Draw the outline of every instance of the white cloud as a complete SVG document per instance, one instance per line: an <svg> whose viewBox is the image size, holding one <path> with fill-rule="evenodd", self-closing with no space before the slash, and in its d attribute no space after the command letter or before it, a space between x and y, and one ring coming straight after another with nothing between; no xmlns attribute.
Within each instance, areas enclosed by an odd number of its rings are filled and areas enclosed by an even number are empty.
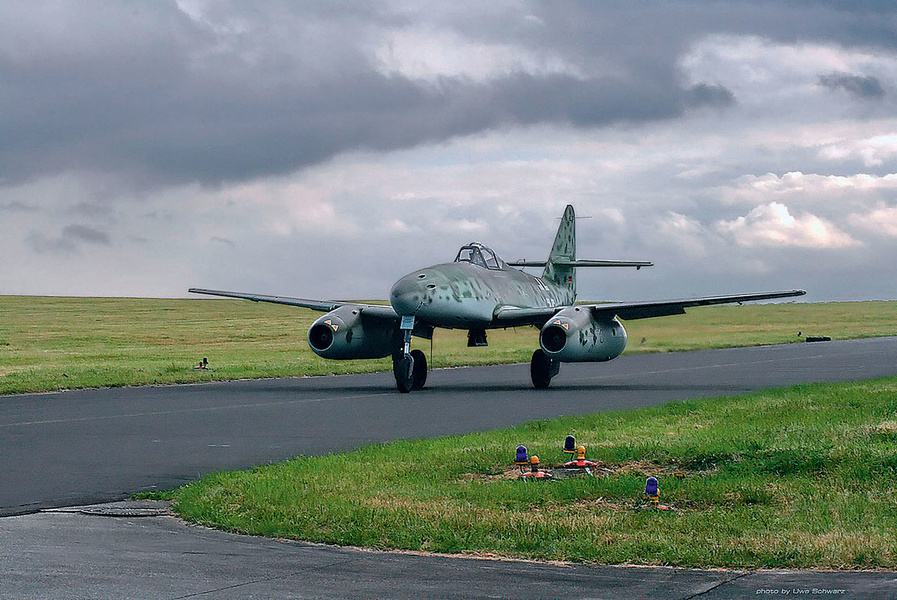
<svg viewBox="0 0 897 600"><path fill-rule="evenodd" d="M612 207L604 207L594 210L592 215L588 216L594 216L600 223L615 226L623 226L626 222L626 217L621 209Z"/></svg>
<svg viewBox="0 0 897 600"><path fill-rule="evenodd" d="M868 231L880 236L897 237L897 207L880 205L872 211L862 214L851 214L848 221L854 227Z"/></svg>
<svg viewBox="0 0 897 600"><path fill-rule="evenodd" d="M578 68L561 57L548 51L528 48L512 44L488 43L470 40L454 31L415 27L387 32L374 51L378 69L385 74L398 74L411 79L423 80L433 83L444 77L462 77L479 82L515 73L526 73L531 75L564 74L582 78L583 74Z"/></svg>
<svg viewBox="0 0 897 600"><path fill-rule="evenodd" d="M747 215L728 221L724 220L716 222L715 227L720 234L731 236L739 245L747 247L770 247L785 248L792 247L837 249L861 245L861 243L826 220L811 214L792 216L786 206L777 202L771 202L755 208Z"/></svg>
<svg viewBox="0 0 897 600"><path fill-rule="evenodd" d="M808 174L797 171L786 173L780 176L773 173L768 173L762 176L746 175L737 179L727 193L727 199L748 202L758 203L771 197L782 198L794 198L809 197L827 201L866 194L872 192L897 192L897 174L890 174L882 176L861 173L848 176L832 175Z"/></svg>
<svg viewBox="0 0 897 600"><path fill-rule="evenodd" d="M819 151L821 157L831 161L842 161L850 159L859 159L866 167L875 167L882 166L888 160L897 157L897 134L886 134L869 137L862 137L858 139L845 139L826 144Z"/></svg>
<svg viewBox="0 0 897 600"><path fill-rule="evenodd" d="M665 217L661 219L657 231L658 236L668 245L675 247L690 257L703 256L706 250L705 243L708 233L705 228L698 220L676 212L669 212Z"/></svg>
<svg viewBox="0 0 897 600"><path fill-rule="evenodd" d="M484 220L480 219L473 220L465 219L449 221L444 223L445 229L450 232L455 232L463 234L480 234L488 232L490 226Z"/></svg>
<svg viewBox="0 0 897 600"><path fill-rule="evenodd" d="M296 232L311 231L332 235L347 233L354 230L354 226L337 217L331 194L334 188L323 185L318 181L291 181L277 178L268 180L234 186L222 194L229 201L245 209L252 208L258 211L263 216L265 229L278 236L288 236Z"/></svg>

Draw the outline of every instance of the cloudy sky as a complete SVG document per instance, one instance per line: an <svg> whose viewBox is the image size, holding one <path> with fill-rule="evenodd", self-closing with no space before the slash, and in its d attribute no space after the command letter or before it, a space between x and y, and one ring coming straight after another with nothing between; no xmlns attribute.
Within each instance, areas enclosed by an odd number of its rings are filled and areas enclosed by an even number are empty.
<svg viewBox="0 0 897 600"><path fill-rule="evenodd" d="M580 298L624 300L805 288L811 301L897 298L897 10L892 1L544 2L348 2L153 0L120 2L11 0L0 5L0 294L180 297L192 286L320 298L385 298L394 279L423 265L452 260L459 246L474 239L488 244L507 260L544 258L566 203L576 207L580 258L654 260L654 269L582 271L579 278Z"/></svg>

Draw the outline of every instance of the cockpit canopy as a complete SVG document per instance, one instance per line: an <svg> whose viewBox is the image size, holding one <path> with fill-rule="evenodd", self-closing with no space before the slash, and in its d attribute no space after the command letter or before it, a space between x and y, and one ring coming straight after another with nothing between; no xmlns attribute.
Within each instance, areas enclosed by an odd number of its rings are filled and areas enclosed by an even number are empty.
<svg viewBox="0 0 897 600"><path fill-rule="evenodd" d="M462 247L459 251L454 262L467 262L480 267L496 270L502 270L506 268L506 264L488 247L480 243L474 242Z"/></svg>

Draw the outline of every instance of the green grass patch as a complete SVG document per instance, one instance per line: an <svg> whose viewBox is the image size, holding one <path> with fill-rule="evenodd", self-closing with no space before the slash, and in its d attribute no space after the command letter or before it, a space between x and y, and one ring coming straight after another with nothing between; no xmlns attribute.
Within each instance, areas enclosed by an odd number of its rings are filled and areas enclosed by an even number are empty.
<svg viewBox="0 0 897 600"><path fill-rule="evenodd" d="M321 313L291 307L231 300L175 300L112 298L68 298L0 296L0 394L49 391L90 387L182 383L270 377L286 377L390 370L390 359L359 361L327 361L313 354L306 343L306 330ZM685 350L803 341L798 335L828 335L839 339L897 335L897 302L860 302L852 303L802 304L798 303L694 308L687 315L625 322L631 340L626 353ZM538 333L532 328L490 331L488 348L466 348L466 332L438 330L434 340L432 367L519 362L527 362L538 345ZM205 356L211 361L212 371L194 371L191 367ZM415 344L429 353L429 341L415 339Z"/></svg>
<svg viewBox="0 0 897 600"><path fill-rule="evenodd" d="M858 383L806 385L737 397L676 402L653 408L537 421L501 431L370 446L347 454L305 457L247 471L214 474L177 490L172 497L179 514L190 521L243 533L366 547L599 563L742 568L897 568L897 505L894 501L897 462L897 378ZM524 444L546 463L563 463L562 444L568 433L587 446L589 458L599 463L600 476L524 484L511 465L517 444ZM647 475L660 478L661 502L674 508L670 511L645 510L641 495Z"/></svg>

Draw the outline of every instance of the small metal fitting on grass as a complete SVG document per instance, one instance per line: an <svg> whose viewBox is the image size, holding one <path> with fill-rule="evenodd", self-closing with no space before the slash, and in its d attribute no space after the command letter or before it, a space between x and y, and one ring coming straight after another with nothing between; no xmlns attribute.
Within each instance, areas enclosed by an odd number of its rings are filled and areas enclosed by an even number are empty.
<svg viewBox="0 0 897 600"><path fill-rule="evenodd" d="M521 473L521 478L525 481L532 479L537 480L549 480L553 478L553 476L550 472L543 471L539 468L540 460L538 456L534 455L530 457L530 462L531 470L528 472Z"/></svg>

